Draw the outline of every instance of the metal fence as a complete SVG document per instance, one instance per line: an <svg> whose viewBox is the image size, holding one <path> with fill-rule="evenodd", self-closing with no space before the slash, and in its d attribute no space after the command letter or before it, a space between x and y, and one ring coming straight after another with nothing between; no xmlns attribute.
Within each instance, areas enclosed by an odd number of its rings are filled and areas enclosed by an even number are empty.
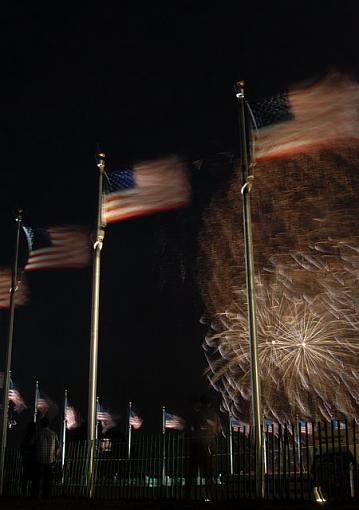
<svg viewBox="0 0 359 510"><path fill-rule="evenodd" d="M128 442L103 439L96 442L95 455L95 470L92 487L92 496L97 498L120 499L182 499L186 495L196 500L210 496L214 501L256 498L255 444L251 430L244 427L223 437L218 437L212 448L211 462L212 474L209 481L199 470L191 484L191 494L186 494L186 486L189 482L188 474L189 460L189 440L182 432L168 431L164 434L146 434L139 432L132 434L131 455L128 459ZM359 433L357 423L334 421L330 423L311 423L282 426L268 425L263 431L264 442L263 475L263 498L268 499L293 499L310 500L333 499L346 500L359 497L358 479ZM59 461L55 467L54 496L84 496L88 495L87 470L89 446L87 442L78 441L67 443L64 464ZM22 469L20 451L10 449L6 452L5 493L9 495L20 495L24 488L21 479Z"/></svg>

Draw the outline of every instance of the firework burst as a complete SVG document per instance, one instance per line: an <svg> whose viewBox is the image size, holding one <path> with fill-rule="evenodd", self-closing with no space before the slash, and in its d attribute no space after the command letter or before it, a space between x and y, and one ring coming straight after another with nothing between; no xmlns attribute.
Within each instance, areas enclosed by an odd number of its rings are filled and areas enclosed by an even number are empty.
<svg viewBox="0 0 359 510"><path fill-rule="evenodd" d="M358 380L353 357L359 355L359 344L356 339L359 333L359 324L354 315L349 320L344 316L338 320L330 311L325 311L322 297L318 297L309 304L304 300L289 300L279 285L269 290L262 285L257 285L257 329L259 360L262 387L263 411L267 417L284 422L299 416L305 419L321 418L332 419L345 416L357 416L355 404L359 399ZM238 292L237 304L233 306L233 310L218 315L216 328L221 330L207 336L206 345L208 356L210 360L208 374L213 385L223 393L230 395L237 394L240 398L232 402L229 409L244 420L248 420L249 401L251 397L250 384L250 358L247 321L243 292Z"/></svg>

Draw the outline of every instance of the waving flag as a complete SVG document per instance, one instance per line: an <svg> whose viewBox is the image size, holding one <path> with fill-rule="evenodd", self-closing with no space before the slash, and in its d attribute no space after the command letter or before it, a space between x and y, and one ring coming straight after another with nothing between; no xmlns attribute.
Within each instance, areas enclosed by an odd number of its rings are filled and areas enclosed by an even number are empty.
<svg viewBox="0 0 359 510"><path fill-rule="evenodd" d="M230 416L230 425L234 432L239 432L240 428L240 421L236 418L232 416Z"/></svg>
<svg viewBox="0 0 359 510"><path fill-rule="evenodd" d="M301 434L305 434L307 433L310 435L314 434L313 433L313 424L312 422L308 422L301 420L299 420L299 424L300 432Z"/></svg>
<svg viewBox="0 0 359 510"><path fill-rule="evenodd" d="M36 410L43 416L48 415L52 416L56 416L58 413L58 406L48 395L41 391L37 388L36 393L35 402Z"/></svg>
<svg viewBox="0 0 359 510"><path fill-rule="evenodd" d="M286 156L307 151L339 141L359 140L359 84L353 81L348 77L338 74L331 74L319 82L307 87L294 89L263 100L252 105L252 109L259 129L256 144L257 161Z"/></svg>
<svg viewBox="0 0 359 510"><path fill-rule="evenodd" d="M8 268L0 269L0 309L4 309L9 308L10 304L11 273L11 270ZM23 281L17 283L17 288L15 294L15 306L21 306L25 305L28 301L28 293L26 285Z"/></svg>
<svg viewBox="0 0 359 510"><path fill-rule="evenodd" d="M109 430L115 427L117 423L116 422L115 418L111 413L98 403L97 404L97 421L101 423L102 431L102 433L105 433Z"/></svg>
<svg viewBox="0 0 359 510"><path fill-rule="evenodd" d="M143 419L135 413L135 412L131 407L129 414L129 426L131 427L135 430L137 430L141 427L143 423Z"/></svg>
<svg viewBox="0 0 359 510"><path fill-rule="evenodd" d="M19 391L16 387L11 377L10 379L10 386L8 395L9 401L11 401L12 402L14 406L14 410L18 413L22 412L23 410L27 408L27 406L24 400ZM4 383L4 372L0 372L0 389L3 389Z"/></svg>
<svg viewBox="0 0 359 510"><path fill-rule="evenodd" d="M185 425L185 420L178 416L173 414L166 411L164 417L165 428L171 429L182 430L184 429Z"/></svg>
<svg viewBox="0 0 359 510"><path fill-rule="evenodd" d="M89 265L91 259L90 240L89 232L86 228L79 226L64 226L50 227L47 229L36 229L27 226L23 227L28 241L29 251L29 256L28 261L25 267L25 271L41 270L46 269L79 268Z"/></svg>
<svg viewBox="0 0 359 510"><path fill-rule="evenodd" d="M81 426L81 419L78 411L72 406L67 406L65 410L65 413L66 427L68 430L72 430L77 428Z"/></svg>
<svg viewBox="0 0 359 510"><path fill-rule="evenodd" d="M107 223L125 220L130 218L162 212L182 207L188 204L190 199L190 189L185 166L176 156L137 164L132 168L127 168L118 170L106 175L103 214L103 219Z"/></svg>
<svg viewBox="0 0 359 510"><path fill-rule="evenodd" d="M16 387L12 379L10 379L10 385L8 397L10 402L12 402L14 406L14 410L18 413L20 413L27 408L27 406L24 400L19 391Z"/></svg>

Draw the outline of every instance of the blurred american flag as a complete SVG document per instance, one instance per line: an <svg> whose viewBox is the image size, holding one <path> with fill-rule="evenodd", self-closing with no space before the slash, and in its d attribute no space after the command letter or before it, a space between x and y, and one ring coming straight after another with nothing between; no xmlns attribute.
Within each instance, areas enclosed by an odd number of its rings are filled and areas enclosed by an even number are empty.
<svg viewBox="0 0 359 510"><path fill-rule="evenodd" d="M143 419L139 416L137 415L133 409L130 409L129 418L129 426L136 430L137 430L141 427L143 423Z"/></svg>
<svg viewBox="0 0 359 510"><path fill-rule="evenodd" d="M134 166L133 170L129 168L122 169L106 174L103 214L103 218L106 223L114 222L145 215L157 213L182 207L188 204L190 199L190 187L185 164L175 156L173 157L139 163Z"/></svg>
<svg viewBox="0 0 359 510"><path fill-rule="evenodd" d="M256 141L256 151L257 161L266 160L309 151L341 141L359 140L359 85L347 76L336 73L332 73L323 79L307 87L298 86L272 97L266 98L251 105L258 129L258 135Z"/></svg>
<svg viewBox="0 0 359 510"><path fill-rule="evenodd" d="M105 409L101 404L97 403L97 421L101 423L102 431L104 433L108 431L110 429L115 427L116 426L116 422L115 418L112 413Z"/></svg>
<svg viewBox="0 0 359 510"><path fill-rule="evenodd" d="M65 409L65 415L66 427L68 430L72 430L77 428L80 427L81 423L81 418L79 413L73 406L69 405L67 405Z"/></svg>
<svg viewBox="0 0 359 510"><path fill-rule="evenodd" d="M77 268L81 268L89 265L91 259L90 238L89 233L87 228L78 226L62 226L50 227L47 229L36 229L26 226L24 229L28 242L29 248L29 257L25 267L25 271L48 269Z"/></svg>
<svg viewBox="0 0 359 510"><path fill-rule="evenodd" d="M10 382L9 397L9 401L11 401L14 405L14 409L18 414L27 408L27 406L24 400L19 391L15 386L15 385L11 378Z"/></svg>
<svg viewBox="0 0 359 510"><path fill-rule="evenodd" d="M182 430L184 429L185 425L185 420L182 418L178 416L166 411L165 414L165 428L171 429Z"/></svg>

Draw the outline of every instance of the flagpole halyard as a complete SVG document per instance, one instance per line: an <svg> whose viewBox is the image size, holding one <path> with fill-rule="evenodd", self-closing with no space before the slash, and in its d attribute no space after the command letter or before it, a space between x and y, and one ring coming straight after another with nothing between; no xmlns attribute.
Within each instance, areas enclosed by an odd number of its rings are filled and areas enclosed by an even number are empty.
<svg viewBox="0 0 359 510"><path fill-rule="evenodd" d="M105 225L103 221L103 179L105 171L105 154L102 152L97 152L97 166L99 171L98 188L98 205L96 229L96 233L93 248L93 264L92 287L91 324L90 349L89 372L88 407L88 439L89 447L88 470L88 493L89 497L93 497L93 483L95 452L96 430L96 408L97 386L98 350L99 315L100 293L100 281L101 253L105 232Z"/></svg>

